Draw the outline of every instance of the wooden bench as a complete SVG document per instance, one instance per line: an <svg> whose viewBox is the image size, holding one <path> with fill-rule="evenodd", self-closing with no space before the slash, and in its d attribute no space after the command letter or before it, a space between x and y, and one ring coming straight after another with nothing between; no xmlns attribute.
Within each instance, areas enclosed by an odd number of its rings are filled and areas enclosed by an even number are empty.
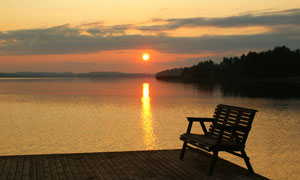
<svg viewBox="0 0 300 180"><path fill-rule="evenodd" d="M187 132L180 136L180 140L184 141L183 146L181 151L180 160L184 158L186 148L201 149L209 152L213 152L209 175L213 174L215 164L218 158L218 151L224 151L228 152L232 154L243 158L249 170L250 174L255 174L249 160L249 157L246 155L245 148L246 141L256 112L257 110L250 109L226 105L221 104L216 107L215 112L212 118L204 118L186 117L189 122ZM193 122L199 122L203 130L204 134L195 134L191 133ZM206 128L204 122L212 122L209 128L209 132Z"/></svg>

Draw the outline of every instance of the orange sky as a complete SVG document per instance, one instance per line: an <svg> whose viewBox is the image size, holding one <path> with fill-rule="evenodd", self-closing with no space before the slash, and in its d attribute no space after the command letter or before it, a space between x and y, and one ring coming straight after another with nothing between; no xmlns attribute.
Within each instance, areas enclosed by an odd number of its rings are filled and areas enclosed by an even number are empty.
<svg viewBox="0 0 300 180"><path fill-rule="evenodd" d="M153 73L170 68L190 66L204 60L212 59L216 62L220 62L223 56L232 56L254 50L258 51L272 49L276 46L286 45L292 49L300 48L300 0L288 2L281 0L265 0L239 1L235 0L221 1L196 0L178 1L165 1L155 0L149 1L127 0L123 1L113 0L105 2L94 0L81 1L61 0L46 0L42 1L32 0L23 1L19 0L1 1L0 12L4 15L0 17L0 72L32 71L37 72L80 72L103 71L138 72ZM142 60L142 53L150 53L150 60L146 62Z"/></svg>
<svg viewBox="0 0 300 180"><path fill-rule="evenodd" d="M114 50L110 51L103 51L98 53L80 54L71 54L63 55L65 54L43 55L7 55L1 56L1 68L6 70L4 72L16 72L16 67L23 71L46 72L51 72L55 70L55 72L80 72L103 71L137 72L153 73L170 67L169 63L175 62L179 62L187 58L198 58L201 56L205 57L209 57L213 55L208 53L206 54L182 54L162 53L152 50L126 50L118 51ZM148 53L150 57L149 61L142 61L142 57L143 53ZM193 65L198 61L194 61L185 65Z"/></svg>

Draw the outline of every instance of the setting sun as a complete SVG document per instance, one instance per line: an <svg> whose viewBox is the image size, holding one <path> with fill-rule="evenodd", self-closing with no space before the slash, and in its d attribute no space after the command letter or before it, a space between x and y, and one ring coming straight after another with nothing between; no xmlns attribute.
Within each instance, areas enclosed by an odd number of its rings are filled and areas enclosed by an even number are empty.
<svg viewBox="0 0 300 180"><path fill-rule="evenodd" d="M150 57L149 54L145 53L146 54L143 54L142 58L144 61L148 61Z"/></svg>

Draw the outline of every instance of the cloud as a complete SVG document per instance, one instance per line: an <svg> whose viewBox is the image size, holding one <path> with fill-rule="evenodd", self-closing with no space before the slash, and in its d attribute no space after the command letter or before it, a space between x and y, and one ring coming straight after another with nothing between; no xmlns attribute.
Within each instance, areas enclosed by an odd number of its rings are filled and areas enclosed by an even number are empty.
<svg viewBox="0 0 300 180"><path fill-rule="evenodd" d="M161 20L165 22L163 25L145 26L138 27L139 30L146 31L159 31L174 30L183 27L205 27L209 26L225 28L232 27L236 27L259 26L266 26L289 25L300 25L300 9L291 9L289 10L272 12L255 14L247 14L235 16L216 18L207 18L201 17L191 18L173 19Z"/></svg>
<svg viewBox="0 0 300 180"><path fill-rule="evenodd" d="M79 26L74 27L68 24L47 28L32 29L0 32L0 55L21 55L44 54L85 54L108 50L145 49L151 49L166 53L188 53L219 52L234 51L239 52L244 50L255 49L269 49L275 46L285 45L291 48L300 48L300 9L292 9L290 10L275 12L270 12L220 18L200 18L170 19L162 20L168 24L152 26L133 24L129 24L110 26L105 26L96 22L97 26L93 27L91 22L86 28ZM226 27L263 25L273 27L272 31L262 33L247 35L210 35L190 37L171 37L161 31L167 29L175 29L179 27L195 27L206 26ZM142 35L140 34L130 35L125 32L133 29L154 30L160 32L155 35ZM154 21L163 21L157 19Z"/></svg>

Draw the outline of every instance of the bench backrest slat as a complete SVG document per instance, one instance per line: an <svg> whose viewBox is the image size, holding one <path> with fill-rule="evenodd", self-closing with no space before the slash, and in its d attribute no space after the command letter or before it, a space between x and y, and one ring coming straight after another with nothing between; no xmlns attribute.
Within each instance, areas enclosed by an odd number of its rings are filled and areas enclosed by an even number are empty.
<svg viewBox="0 0 300 180"><path fill-rule="evenodd" d="M209 129L209 133L213 136L217 137L220 133L220 130L214 127L214 123L216 123L229 126L236 125L245 127L246 131L237 131L237 134L239 138L242 145L244 145L246 142L255 114L257 110L238 107L220 104L216 107L214 115L214 122L210 127ZM231 132L225 130L223 133L223 140L227 140L230 141L234 140L234 137Z"/></svg>

